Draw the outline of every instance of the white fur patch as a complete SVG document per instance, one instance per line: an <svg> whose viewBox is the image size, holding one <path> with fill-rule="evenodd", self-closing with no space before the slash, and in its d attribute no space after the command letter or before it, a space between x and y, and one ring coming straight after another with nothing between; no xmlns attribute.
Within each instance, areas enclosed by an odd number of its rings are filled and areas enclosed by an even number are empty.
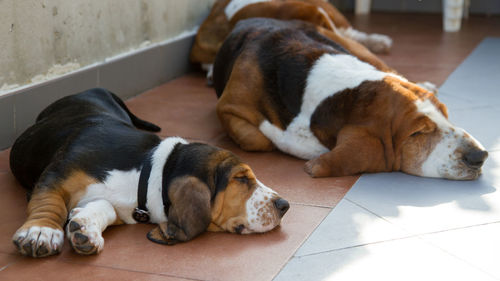
<svg viewBox="0 0 500 281"><path fill-rule="evenodd" d="M134 169L129 171L111 170L103 183L92 184L87 188L86 193L78 204L78 207L84 206L90 202L102 199L106 200L114 207L119 218L127 224L134 224L137 222L132 218L132 213L137 204L137 191L140 174L139 170ZM161 192L162 188L162 174L164 165L175 144L180 143L187 143L184 139L176 137L171 137L163 140L154 150L152 158L152 167L148 183L147 206L150 213L150 218L152 223L157 223L167 221L164 211Z"/></svg>
<svg viewBox="0 0 500 281"><path fill-rule="evenodd" d="M84 234L89 239L89 243L93 245L97 249L97 253L103 250L104 244L104 240L101 233L111 224L117 219L116 213L112 205L107 200L98 200L87 203L84 207L74 208L70 213L69 220L74 221L81 225L81 229L77 232ZM73 239L74 232L69 231L70 225L69 222L67 226L68 229L66 233L69 240Z"/></svg>
<svg viewBox="0 0 500 281"><path fill-rule="evenodd" d="M147 204L146 205L150 213L151 222L156 223L163 222L167 220L164 210L162 196L162 191L163 169L167 159L176 144L180 143L185 144L189 142L179 137L171 137L163 140L155 150L152 159L152 166L148 184Z"/></svg>
<svg viewBox="0 0 500 281"><path fill-rule="evenodd" d="M373 52L378 53L387 52L391 48L392 44L392 39L388 36L382 34L378 34L374 33L370 34L354 29L351 26L347 28L340 28L339 30L342 35L352 39L364 45Z"/></svg>
<svg viewBox="0 0 500 281"><path fill-rule="evenodd" d="M77 205L77 207L83 207L92 201L103 200L101 199L108 201L114 207L119 218L128 224L133 224L137 222L132 217L133 210L137 205L137 189L140 175L140 171L134 169L130 171L111 170L103 183L92 184L88 186L85 194Z"/></svg>
<svg viewBox="0 0 500 281"><path fill-rule="evenodd" d="M271 230L280 223L280 218L275 208L273 200L277 197L277 193L257 180L257 187L250 197L247 201L246 206L247 217L249 225L242 233L265 232Z"/></svg>
<svg viewBox="0 0 500 281"><path fill-rule="evenodd" d="M459 179L465 176L461 153L456 153L457 150L465 150L469 147L475 147L484 150L484 147L464 130L451 124L439 110L434 106L430 100L416 100L417 110L425 115L433 121L441 132L441 140L436 145L422 165L422 176L431 177L444 177L454 179Z"/></svg>
<svg viewBox="0 0 500 281"><path fill-rule="evenodd" d="M225 10L226 18L230 21L234 15L239 11L245 7L251 4L262 2L268 2L271 0L233 0L226 6Z"/></svg>
<svg viewBox="0 0 500 281"><path fill-rule="evenodd" d="M206 78L209 82L213 81L213 64L202 64L201 66L203 70L207 72L206 74Z"/></svg>
<svg viewBox="0 0 500 281"><path fill-rule="evenodd" d="M338 55L324 54L315 63L311 69L307 79L300 112L292 121L284 131L265 120L259 126L260 131L276 145L282 151L303 159L312 159L328 151L328 148L324 147L313 134L310 129L310 120L312 115L318 106L327 98L337 93L350 88L354 88L366 81L379 81L388 76L396 77L402 80L407 80L394 74L380 71L371 65L361 61L355 57L350 55Z"/></svg>

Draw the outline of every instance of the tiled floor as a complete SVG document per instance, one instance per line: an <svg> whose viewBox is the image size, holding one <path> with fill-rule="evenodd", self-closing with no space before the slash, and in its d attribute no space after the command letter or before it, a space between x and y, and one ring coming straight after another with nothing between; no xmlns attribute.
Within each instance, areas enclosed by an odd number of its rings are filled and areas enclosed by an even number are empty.
<svg viewBox="0 0 500 281"><path fill-rule="evenodd" d="M422 179L395 173L364 176L349 190L359 177L311 179L302 170L303 161L280 153L249 153L239 150L224 134L215 116L214 107L216 100L213 89L206 87L202 74L189 74L145 93L127 102L132 111L143 118L162 125L161 136L180 135L191 140L207 142L232 150L249 163L263 182L274 188L293 204L281 227L267 234L242 236L222 233L207 233L188 243L167 247L149 242L145 236L151 225L113 226L104 233L106 244L103 252L97 256L85 257L75 254L66 242L63 253L54 257L37 260L18 256L9 238L24 220L25 195L8 170L8 150L0 153L0 280L269 280L277 276L277 280L319 280L323 279L350 280L380 279L389 280L422 280L441 279L484 280L500 278L498 269L499 249L497 241L500 233L500 199L496 191L495 175L499 175L500 151L491 153L485 175L479 182L467 183ZM392 53L382 57L392 66L412 80L427 80L440 85L485 36L500 36L500 19L472 17L458 34L442 34L440 15L414 15L376 14L368 18L352 18L355 25L363 30L389 34L395 41ZM488 130L500 116L485 92L472 94L484 98L473 105L469 96L456 96L454 85L447 82L442 88L442 99L450 105L452 120L469 129L492 151L498 148L498 132ZM460 80L468 81L467 73L457 71L454 75ZM485 83L481 74L476 83Z"/></svg>

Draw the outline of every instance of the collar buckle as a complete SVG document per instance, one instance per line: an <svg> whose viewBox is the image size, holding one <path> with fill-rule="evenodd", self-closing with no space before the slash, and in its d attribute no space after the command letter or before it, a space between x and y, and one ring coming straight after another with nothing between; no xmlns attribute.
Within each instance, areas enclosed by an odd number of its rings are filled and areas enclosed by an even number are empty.
<svg viewBox="0 0 500 281"><path fill-rule="evenodd" d="M150 220L150 216L148 211L141 209L138 207L136 207L133 212L132 215L133 219L140 223L148 223Z"/></svg>

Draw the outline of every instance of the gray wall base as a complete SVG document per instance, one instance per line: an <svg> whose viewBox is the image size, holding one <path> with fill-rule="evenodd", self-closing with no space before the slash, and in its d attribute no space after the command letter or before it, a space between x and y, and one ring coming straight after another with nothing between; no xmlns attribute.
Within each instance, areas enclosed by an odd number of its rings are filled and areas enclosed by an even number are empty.
<svg viewBox="0 0 500 281"><path fill-rule="evenodd" d="M8 148L23 131L34 123L37 115L47 106L59 98L86 90L90 88L99 87L107 88L122 98L128 98L141 93L186 73L190 67L188 59L190 50L195 36L191 34L180 39L146 48L130 54L110 59L102 63L96 64L57 78L34 85L26 86L7 94L0 96L0 149Z"/></svg>

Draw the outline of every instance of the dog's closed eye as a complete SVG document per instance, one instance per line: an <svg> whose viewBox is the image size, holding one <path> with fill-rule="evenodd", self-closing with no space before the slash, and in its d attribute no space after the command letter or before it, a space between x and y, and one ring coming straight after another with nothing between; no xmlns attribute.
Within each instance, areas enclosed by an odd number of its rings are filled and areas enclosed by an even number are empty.
<svg viewBox="0 0 500 281"><path fill-rule="evenodd" d="M234 179L243 184L248 184L249 182L249 180L247 176L242 176L238 177L235 177Z"/></svg>

